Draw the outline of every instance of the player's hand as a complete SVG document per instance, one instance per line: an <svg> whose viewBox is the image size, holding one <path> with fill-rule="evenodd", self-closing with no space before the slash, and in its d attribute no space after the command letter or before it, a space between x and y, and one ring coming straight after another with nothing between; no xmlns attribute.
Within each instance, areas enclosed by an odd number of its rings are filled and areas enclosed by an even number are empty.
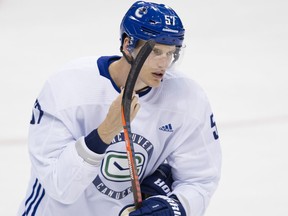
<svg viewBox="0 0 288 216"><path fill-rule="evenodd" d="M150 197L142 202L142 207L136 210L129 213L129 216L177 216L176 215L186 216L186 213L181 203L176 199L175 199L161 195L156 195L158 196L154 196Z"/></svg>
<svg viewBox="0 0 288 216"><path fill-rule="evenodd" d="M143 199L145 199L150 196L155 195L161 195L170 196L171 194L171 186L173 182L172 174L171 171L171 167L167 164L161 164L153 174L145 178L141 184L141 191L143 195Z"/></svg>
<svg viewBox="0 0 288 216"><path fill-rule="evenodd" d="M123 129L121 114L122 96L123 98L124 89L122 89L120 94L117 97L111 104L108 112L105 119L104 120L100 125L98 128L98 133L103 142L109 144L116 135L120 133ZM134 94L136 93L134 92L132 97L130 113L130 120L132 121L135 117L140 108L140 104L138 102L138 95Z"/></svg>

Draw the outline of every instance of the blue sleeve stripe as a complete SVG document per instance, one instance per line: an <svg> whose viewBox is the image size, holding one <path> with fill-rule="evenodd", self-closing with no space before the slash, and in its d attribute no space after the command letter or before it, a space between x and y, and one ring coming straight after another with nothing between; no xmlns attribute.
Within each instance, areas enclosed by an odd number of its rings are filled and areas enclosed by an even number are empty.
<svg viewBox="0 0 288 216"><path fill-rule="evenodd" d="M34 183L32 191L30 195L25 202L25 210L22 216L28 216L30 212L31 211L32 211L31 216L35 216L37 210L39 205L45 194L45 190L39 182L37 178L36 177L35 183Z"/></svg>

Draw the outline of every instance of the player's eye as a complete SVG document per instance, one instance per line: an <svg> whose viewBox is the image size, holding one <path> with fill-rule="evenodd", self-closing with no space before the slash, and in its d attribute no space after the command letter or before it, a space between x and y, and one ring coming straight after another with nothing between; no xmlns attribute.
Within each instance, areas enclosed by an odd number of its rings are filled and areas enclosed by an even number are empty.
<svg viewBox="0 0 288 216"><path fill-rule="evenodd" d="M171 51L167 53L167 57L171 57L174 56L175 51Z"/></svg>
<svg viewBox="0 0 288 216"><path fill-rule="evenodd" d="M153 52L156 56L159 56L163 54L163 51L159 49L155 48L154 47Z"/></svg>

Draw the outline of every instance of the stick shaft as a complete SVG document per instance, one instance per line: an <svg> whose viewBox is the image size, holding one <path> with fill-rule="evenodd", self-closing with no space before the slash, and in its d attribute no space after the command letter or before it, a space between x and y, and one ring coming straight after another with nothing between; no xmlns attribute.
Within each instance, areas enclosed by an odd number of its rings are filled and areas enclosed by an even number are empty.
<svg viewBox="0 0 288 216"><path fill-rule="evenodd" d="M126 147L128 162L133 193L136 210L141 207L142 200L140 184L138 174L133 142L131 129L130 122L130 113L132 97L136 81L143 65L148 56L151 52L155 44L155 41L150 40L145 43L134 60L132 65L128 76L126 82L122 99L122 109L121 111Z"/></svg>

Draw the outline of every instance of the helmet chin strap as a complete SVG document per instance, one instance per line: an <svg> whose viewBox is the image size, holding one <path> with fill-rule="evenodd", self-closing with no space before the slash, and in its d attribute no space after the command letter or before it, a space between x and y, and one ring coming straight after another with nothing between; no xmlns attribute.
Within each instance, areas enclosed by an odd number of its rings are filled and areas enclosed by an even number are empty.
<svg viewBox="0 0 288 216"><path fill-rule="evenodd" d="M129 57L123 50L123 46L120 47L120 52L122 53L126 60L130 65L132 65L134 61L133 57Z"/></svg>
<svg viewBox="0 0 288 216"><path fill-rule="evenodd" d="M136 91L136 94L138 94L149 89L150 88L152 88L150 86L146 86Z"/></svg>

